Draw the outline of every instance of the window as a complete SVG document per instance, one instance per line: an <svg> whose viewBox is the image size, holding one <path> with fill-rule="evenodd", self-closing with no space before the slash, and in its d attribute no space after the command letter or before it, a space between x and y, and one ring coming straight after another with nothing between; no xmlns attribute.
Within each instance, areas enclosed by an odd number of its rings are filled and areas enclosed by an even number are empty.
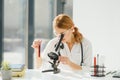
<svg viewBox="0 0 120 80"><path fill-rule="evenodd" d="M25 63L25 36L26 38L25 33L26 35L25 31L27 26L26 27L27 21L26 16L29 16L26 14L27 10L27 2L29 1L25 0L4 0L4 40L3 38L4 42L4 51L3 58L11 63Z"/></svg>

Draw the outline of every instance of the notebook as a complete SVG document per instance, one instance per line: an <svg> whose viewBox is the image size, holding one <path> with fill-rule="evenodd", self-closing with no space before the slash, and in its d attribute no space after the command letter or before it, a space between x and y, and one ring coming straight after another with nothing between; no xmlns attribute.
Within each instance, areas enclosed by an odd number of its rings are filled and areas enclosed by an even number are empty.
<svg viewBox="0 0 120 80"><path fill-rule="evenodd" d="M18 71L16 72L21 71L25 68L25 64L10 64L10 66L13 72L14 70L15 72Z"/></svg>

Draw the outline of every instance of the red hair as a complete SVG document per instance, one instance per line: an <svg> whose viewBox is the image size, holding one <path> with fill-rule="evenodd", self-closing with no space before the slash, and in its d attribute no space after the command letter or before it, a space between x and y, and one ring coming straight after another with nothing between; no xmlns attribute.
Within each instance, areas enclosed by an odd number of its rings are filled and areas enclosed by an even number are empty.
<svg viewBox="0 0 120 80"><path fill-rule="evenodd" d="M79 42L77 43L81 42L81 41L83 37L83 35L79 32L77 27L75 27L73 21L72 20L68 15L64 14L59 14L61 15L56 16L54 20L53 21L53 27L57 27L63 29L69 29L73 27L74 27L74 31L75 30L73 33L75 40L75 42Z"/></svg>

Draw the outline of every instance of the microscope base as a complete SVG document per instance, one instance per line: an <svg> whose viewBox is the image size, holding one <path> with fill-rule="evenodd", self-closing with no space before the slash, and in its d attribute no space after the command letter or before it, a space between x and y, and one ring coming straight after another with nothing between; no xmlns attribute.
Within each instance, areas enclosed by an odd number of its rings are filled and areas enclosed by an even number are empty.
<svg viewBox="0 0 120 80"><path fill-rule="evenodd" d="M46 72L53 72L55 74L60 72L60 69L55 69L57 70L51 69L42 71L43 73Z"/></svg>

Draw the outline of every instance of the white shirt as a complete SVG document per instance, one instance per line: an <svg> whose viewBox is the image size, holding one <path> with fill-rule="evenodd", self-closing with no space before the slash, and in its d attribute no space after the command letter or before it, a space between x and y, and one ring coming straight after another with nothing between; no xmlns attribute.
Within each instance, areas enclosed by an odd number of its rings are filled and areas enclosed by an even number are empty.
<svg viewBox="0 0 120 80"><path fill-rule="evenodd" d="M69 49L67 44L66 43L62 43L64 44L64 49L62 49L61 48L60 53L62 56L66 56L69 57L70 60L76 64L80 65L81 61L81 47L80 43L75 43L72 48L71 51ZM82 41L83 51L83 63L84 63L82 67L83 70L85 70L89 71L90 67L92 63L92 47L90 42L85 38L84 37ZM43 70L48 69L52 69L51 66L51 64L47 61L53 61L49 59L51 58L48 57L48 53L53 52L55 52L55 44L58 43L59 39L57 38L53 38L55 39L50 40L47 45L45 49L44 48L44 52L40 55L42 55L42 67L41 67ZM73 70L67 65L63 65L65 64L60 63L58 67L58 68L68 70Z"/></svg>

